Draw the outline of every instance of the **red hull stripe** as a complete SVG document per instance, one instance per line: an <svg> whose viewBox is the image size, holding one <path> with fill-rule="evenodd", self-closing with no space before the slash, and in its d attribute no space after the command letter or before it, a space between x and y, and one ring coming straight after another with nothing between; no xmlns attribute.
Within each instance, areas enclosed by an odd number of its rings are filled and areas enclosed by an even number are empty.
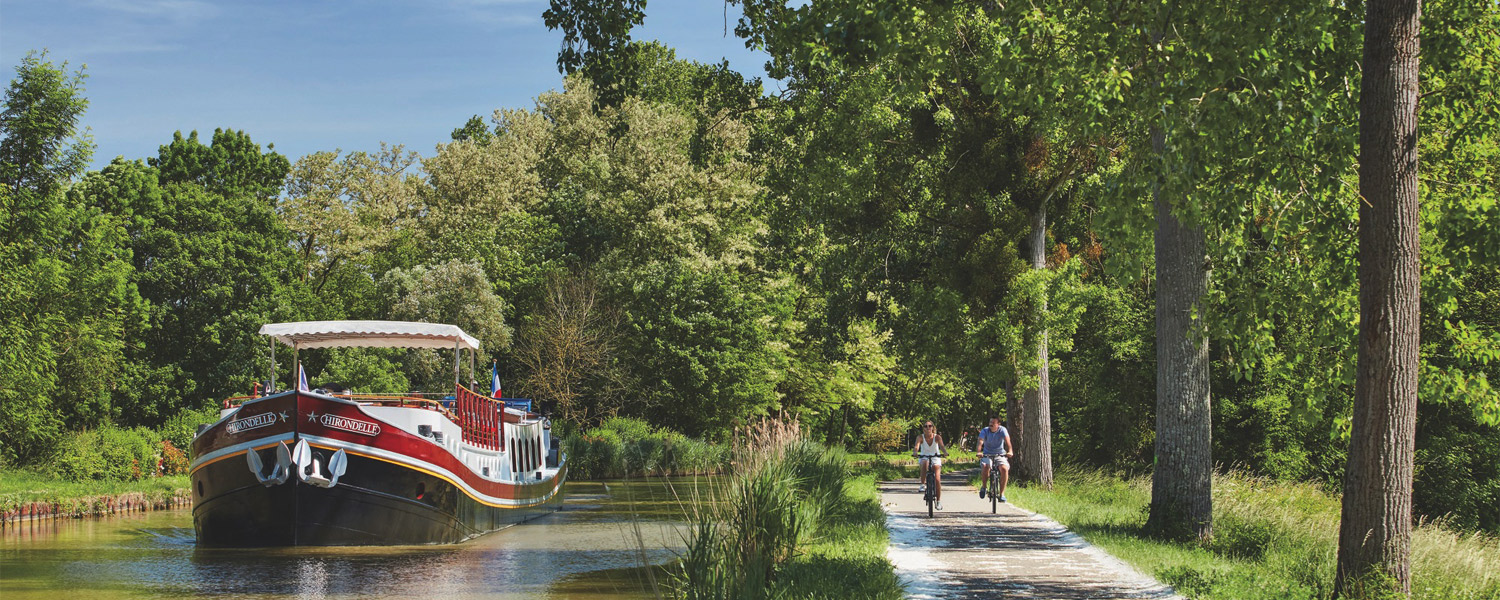
<svg viewBox="0 0 1500 600"><path fill-rule="evenodd" d="M383 461L422 472L448 481L476 501L486 505L504 508L522 508L545 503L555 495L563 482L562 472L548 479L528 484L505 484L517 491L532 492L546 490L540 496L529 498L511 498L491 496L479 492L453 473L437 465L414 459L408 456L365 445L353 444L318 436L304 435L310 445L329 450L343 449L346 453Z"/></svg>

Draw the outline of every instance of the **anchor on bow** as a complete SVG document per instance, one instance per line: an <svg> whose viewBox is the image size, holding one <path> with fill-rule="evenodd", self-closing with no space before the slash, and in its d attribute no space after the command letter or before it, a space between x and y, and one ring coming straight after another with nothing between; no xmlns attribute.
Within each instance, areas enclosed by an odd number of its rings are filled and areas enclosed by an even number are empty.
<svg viewBox="0 0 1500 600"><path fill-rule="evenodd" d="M276 461L271 466L270 472L266 474L266 469L258 451L254 449L249 450L246 454L249 469L255 474L260 483L266 487L270 487L284 483L289 479L292 462L291 452L284 442L279 442L275 448Z"/></svg>
<svg viewBox="0 0 1500 600"><path fill-rule="evenodd" d="M292 461L296 467L296 472L299 480L319 487L330 488L336 486L340 476L344 474L347 466L347 456L343 449L336 451L328 460L326 473L305 439L298 441L292 453Z"/></svg>

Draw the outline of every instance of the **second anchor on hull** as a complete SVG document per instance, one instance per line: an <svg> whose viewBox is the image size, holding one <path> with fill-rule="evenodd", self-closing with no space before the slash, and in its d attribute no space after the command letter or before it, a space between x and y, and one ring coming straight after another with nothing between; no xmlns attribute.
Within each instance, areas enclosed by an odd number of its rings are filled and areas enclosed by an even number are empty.
<svg viewBox="0 0 1500 600"><path fill-rule="evenodd" d="M325 471L306 440L302 439L298 441L292 453L292 461L295 465L298 478L302 481L323 488L329 488L334 487L347 468L347 455L343 449L337 450L328 460Z"/></svg>
<svg viewBox="0 0 1500 600"><path fill-rule="evenodd" d="M287 481L291 473L292 459L291 452L284 442L279 442L275 449L276 460L269 473L265 473L265 467L258 451L252 448L246 452L248 466L251 472L255 474L259 482L266 487L279 485Z"/></svg>

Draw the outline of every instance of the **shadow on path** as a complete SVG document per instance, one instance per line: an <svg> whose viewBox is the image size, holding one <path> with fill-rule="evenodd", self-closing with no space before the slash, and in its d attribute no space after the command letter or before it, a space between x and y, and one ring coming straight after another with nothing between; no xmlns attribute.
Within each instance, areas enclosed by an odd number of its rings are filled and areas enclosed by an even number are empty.
<svg viewBox="0 0 1500 600"><path fill-rule="evenodd" d="M943 510L929 518L915 478L878 484L891 538L889 555L911 598L1014 598L1070 600L1153 599L1183 600L1173 590L1096 548L1051 519L1002 502L992 515L990 499L979 500L976 488L966 485L968 472L944 474Z"/></svg>

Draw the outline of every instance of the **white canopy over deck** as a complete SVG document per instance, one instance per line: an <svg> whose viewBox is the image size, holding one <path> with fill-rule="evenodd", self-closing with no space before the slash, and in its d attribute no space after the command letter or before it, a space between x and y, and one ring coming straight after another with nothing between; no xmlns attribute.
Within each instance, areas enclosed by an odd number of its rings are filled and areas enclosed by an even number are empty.
<svg viewBox="0 0 1500 600"><path fill-rule="evenodd" d="M269 336L294 349L348 347L432 348L436 349L466 348L476 352L480 349L479 341L454 325L399 321L312 321L269 324L263 325L258 333Z"/></svg>

